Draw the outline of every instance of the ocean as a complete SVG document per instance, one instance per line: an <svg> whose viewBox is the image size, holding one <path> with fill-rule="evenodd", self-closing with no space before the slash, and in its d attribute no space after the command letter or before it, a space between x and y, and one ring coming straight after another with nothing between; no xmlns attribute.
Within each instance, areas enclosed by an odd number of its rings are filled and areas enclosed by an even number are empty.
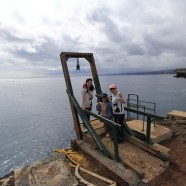
<svg viewBox="0 0 186 186"><path fill-rule="evenodd" d="M73 122L68 98L66 92L66 85L63 77L55 77L51 78L36 78L14 79L0 79L0 177L2 177L13 169L30 164L35 161L43 159L51 155L54 149L59 148L65 148L70 146L70 140L75 139L76 137L73 127ZM100 76L99 78L103 92L105 92L110 95L108 88L109 84L115 83L126 99L128 94L135 94L139 95L139 99L143 101L156 102L156 114L164 116L173 109L186 111L186 79L176 78L171 74L164 74L162 75L120 75ZM84 77L73 77L71 78L74 94L77 100L81 103L81 88L83 83L88 76ZM96 112L95 107L97 99L94 97L93 106L93 111Z"/></svg>

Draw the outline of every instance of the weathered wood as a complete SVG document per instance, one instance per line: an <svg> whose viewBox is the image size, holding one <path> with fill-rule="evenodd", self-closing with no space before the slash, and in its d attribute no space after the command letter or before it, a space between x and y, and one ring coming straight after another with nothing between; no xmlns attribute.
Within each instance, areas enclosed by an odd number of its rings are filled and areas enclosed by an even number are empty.
<svg viewBox="0 0 186 186"><path fill-rule="evenodd" d="M92 158L95 163L97 163L101 164L107 174L115 181L120 185L122 186L129 185L138 185L141 181L141 180L134 171L127 169L120 163L110 159L102 155L98 150L94 149L94 147L87 143L82 141L77 141L77 144L81 150Z"/></svg>
<svg viewBox="0 0 186 186"><path fill-rule="evenodd" d="M152 154L161 159L165 161L168 161L169 160L169 156L166 152L166 155L164 152L160 151L161 150L155 147L157 146L153 146L146 143L136 138L131 136L125 135L125 138L129 141L138 146L144 150L151 153Z"/></svg>
<svg viewBox="0 0 186 186"><path fill-rule="evenodd" d="M156 149L160 151L162 153L169 157L170 155L169 156L170 149L157 143L154 143L152 146Z"/></svg>
<svg viewBox="0 0 186 186"><path fill-rule="evenodd" d="M67 59L68 61L69 56L64 53L61 53L60 57L61 59L61 63L64 75L66 85L67 89L72 96L74 95L73 92L72 86L69 73L67 63ZM71 101L69 97L69 99L70 105L73 118L74 124L74 126L78 140L83 139L83 136L80 128L80 124L78 115L74 105L73 104L72 99Z"/></svg>

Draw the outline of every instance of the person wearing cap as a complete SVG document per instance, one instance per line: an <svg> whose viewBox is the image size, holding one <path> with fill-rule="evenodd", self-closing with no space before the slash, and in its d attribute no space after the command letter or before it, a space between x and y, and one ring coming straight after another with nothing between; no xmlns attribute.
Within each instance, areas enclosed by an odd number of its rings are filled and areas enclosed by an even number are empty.
<svg viewBox="0 0 186 186"><path fill-rule="evenodd" d="M99 100L96 106L96 108L100 116L101 115L103 117L108 118L106 119L112 120L113 113L112 112L112 107L111 103L108 99L108 95L106 93L102 93L101 98L100 102ZM111 129L109 126L110 125L105 124L106 132L106 137L110 137L110 133Z"/></svg>
<svg viewBox="0 0 186 186"><path fill-rule="evenodd" d="M81 90L82 100L82 109L84 110L86 109L90 111L92 110L92 105L93 93L94 87L92 83L93 80L91 78L87 78L89 79L86 79L86 81L83 85L82 92ZM87 115L87 119L90 120L90 116L89 114L85 114Z"/></svg>
<svg viewBox="0 0 186 186"><path fill-rule="evenodd" d="M118 132L118 140L119 142L123 142L124 138L124 123L123 125L124 119L124 113L125 115L124 106L125 102L124 98L122 94L122 92L118 91L116 86L115 84L111 84L109 87L109 89L112 94L112 104L113 116L114 122L115 122L121 125L121 127L119 127Z"/></svg>

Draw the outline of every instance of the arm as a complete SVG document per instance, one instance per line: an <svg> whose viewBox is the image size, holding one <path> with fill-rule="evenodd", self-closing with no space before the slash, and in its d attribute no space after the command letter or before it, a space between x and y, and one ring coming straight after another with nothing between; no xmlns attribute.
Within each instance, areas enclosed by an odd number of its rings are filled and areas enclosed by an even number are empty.
<svg viewBox="0 0 186 186"><path fill-rule="evenodd" d="M88 91L88 93L93 100L93 92L92 91Z"/></svg>
<svg viewBox="0 0 186 186"><path fill-rule="evenodd" d="M120 99L121 103L125 103L125 101L123 97L121 92L118 92L118 94L121 99L121 101Z"/></svg>
<svg viewBox="0 0 186 186"><path fill-rule="evenodd" d="M101 102L98 102L96 106L96 110L98 111L98 115L100 115L101 111Z"/></svg>
<svg viewBox="0 0 186 186"><path fill-rule="evenodd" d="M83 94L82 97L82 109L85 110L85 94Z"/></svg>

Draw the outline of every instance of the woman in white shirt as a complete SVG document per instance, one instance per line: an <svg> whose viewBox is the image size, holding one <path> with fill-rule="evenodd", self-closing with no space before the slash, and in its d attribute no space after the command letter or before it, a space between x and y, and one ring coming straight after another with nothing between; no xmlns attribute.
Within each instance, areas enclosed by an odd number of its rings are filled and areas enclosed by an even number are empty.
<svg viewBox="0 0 186 186"><path fill-rule="evenodd" d="M89 79L86 79L86 82L83 84L83 88L81 92L82 98L82 109L84 110L86 109L90 111L92 110L92 105L93 93L94 87L92 83L93 80L91 78L87 78ZM88 120L90 120L90 116L91 115L87 114L86 113Z"/></svg>
<svg viewBox="0 0 186 186"><path fill-rule="evenodd" d="M112 102L113 116L114 122L115 122L121 125L121 127L119 127L118 132L118 142L123 142L124 138L124 125L123 123L125 118L124 115L125 117L124 113L125 115L124 105L125 101L121 92L117 90L117 88L115 84L111 84L109 87L110 91L112 94Z"/></svg>

